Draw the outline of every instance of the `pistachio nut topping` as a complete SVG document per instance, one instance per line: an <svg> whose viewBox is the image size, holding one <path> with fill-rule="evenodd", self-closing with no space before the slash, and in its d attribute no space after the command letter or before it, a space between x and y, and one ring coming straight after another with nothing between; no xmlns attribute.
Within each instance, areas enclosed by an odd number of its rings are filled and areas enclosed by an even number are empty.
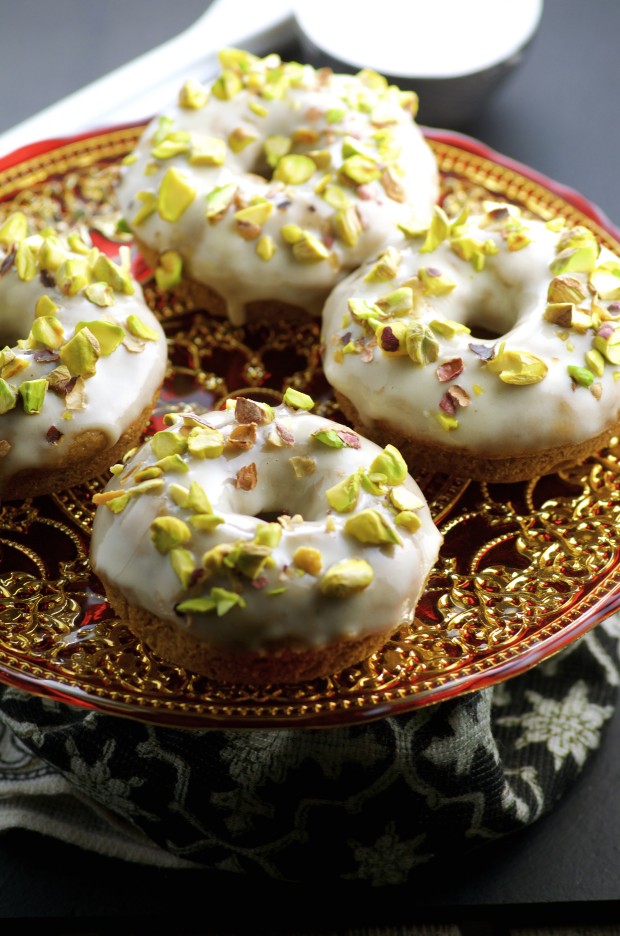
<svg viewBox="0 0 620 936"><path fill-rule="evenodd" d="M277 55L251 56L239 49L232 57L224 48L219 55L220 72L211 83L184 82L176 103L151 121L134 151L135 158L124 162L118 188L119 201L129 229L159 255L172 250L181 257L183 276L206 285L226 301L228 315L240 324L253 300L272 300L297 306L301 295L310 314L318 317L323 301L343 273L356 269L396 234L398 225L414 212L426 223L439 194L437 163L414 117L416 97L382 81L368 82L364 70L355 75L334 74L330 69L284 61ZM204 205L204 231L200 225L194 205ZM24 272L28 275L28 256L23 257Z"/></svg>
<svg viewBox="0 0 620 936"><path fill-rule="evenodd" d="M169 625L218 647L270 648L282 641L304 647L321 647L332 642L400 626L419 596L442 541L420 489L402 468L404 461L392 445L383 450L343 425L311 412L308 396L298 391L306 408L284 402L274 407L243 397L232 398L224 408L204 414L170 414L165 425L112 472L107 488L96 496L97 509L91 543L93 568L122 590L137 581L138 600L156 616L169 621ZM220 436L221 453L208 459L193 453L189 443L196 430ZM251 424L255 437L250 453L230 444L231 434ZM288 444L277 446L269 441L276 425L285 426ZM338 448L316 442L321 433L348 443ZM238 485L239 476L251 467L255 483L250 486ZM291 471L291 460L313 463L313 471ZM139 530L146 531L145 541L138 545ZM187 467L181 474L174 464L181 462Z"/></svg>

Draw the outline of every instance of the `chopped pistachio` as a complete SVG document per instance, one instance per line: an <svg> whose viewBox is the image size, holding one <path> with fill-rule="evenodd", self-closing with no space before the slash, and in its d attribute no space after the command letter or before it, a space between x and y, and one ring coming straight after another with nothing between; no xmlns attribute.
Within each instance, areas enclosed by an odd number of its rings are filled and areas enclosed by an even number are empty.
<svg viewBox="0 0 620 936"><path fill-rule="evenodd" d="M24 412L28 414L37 414L41 412L48 386L48 381L44 378L39 379L24 381L19 385L19 392L22 398Z"/></svg>
<svg viewBox="0 0 620 936"><path fill-rule="evenodd" d="M36 303L35 312L35 316L55 316L59 310L59 306L47 295L45 294L40 296Z"/></svg>
<svg viewBox="0 0 620 936"><path fill-rule="evenodd" d="M276 166L273 174L273 178L286 184L298 185L307 182L317 169L316 165L311 158L302 154L288 154L281 157Z"/></svg>
<svg viewBox="0 0 620 936"><path fill-rule="evenodd" d="M179 546L172 548L169 552L169 557L173 570L181 582L182 586L187 589L190 585L195 571L195 562L192 553L186 549Z"/></svg>
<svg viewBox="0 0 620 936"><path fill-rule="evenodd" d="M380 545L393 544L402 545L402 541L394 529L376 509L368 508L346 519L343 531L365 545Z"/></svg>
<svg viewBox="0 0 620 936"><path fill-rule="evenodd" d="M8 246L21 241L28 236L28 220L26 216L23 212L18 211L11 213L0 229L0 243Z"/></svg>
<svg viewBox="0 0 620 936"><path fill-rule="evenodd" d="M31 247L23 240L18 243L15 259L15 265L18 276L22 281L28 282L33 280L38 272L37 262L35 253Z"/></svg>
<svg viewBox="0 0 620 936"><path fill-rule="evenodd" d="M155 277L157 285L164 290L169 290L178 285L182 281L183 260L182 256L176 251L172 250L166 250L159 257L158 264L155 271Z"/></svg>
<svg viewBox="0 0 620 936"><path fill-rule="evenodd" d="M15 407L17 398L17 390L4 379L0 377L0 416L11 410Z"/></svg>
<svg viewBox="0 0 620 936"><path fill-rule="evenodd" d="M538 383L546 376L548 368L545 362L540 358L528 352L515 350L506 350L502 348L495 358L487 362L486 366L488 370L497 375L505 383L516 385L529 385Z"/></svg>
<svg viewBox="0 0 620 936"><path fill-rule="evenodd" d="M376 307L390 316L399 316L404 315L412 311L414 306L413 289L408 286L403 286L379 297L376 302Z"/></svg>
<svg viewBox="0 0 620 936"><path fill-rule="evenodd" d="M136 199L141 202L141 206L132 219L132 224L137 227L141 224L157 210L157 205L158 201L157 197L153 192L147 191L141 191L136 194Z"/></svg>
<svg viewBox="0 0 620 936"><path fill-rule="evenodd" d="M258 138L257 134L252 130L241 127L237 127L232 130L227 139L228 146L234 153L238 153L244 150L249 145L257 140Z"/></svg>
<svg viewBox="0 0 620 936"><path fill-rule="evenodd" d="M547 302L552 304L563 303L578 304L586 298L586 291L580 280L567 274L563 274L554 277L549 284L547 295Z"/></svg>
<svg viewBox="0 0 620 936"><path fill-rule="evenodd" d="M607 361L613 364L620 364L620 327L612 330L609 334L597 334L593 339L593 348L601 353Z"/></svg>
<svg viewBox="0 0 620 936"><path fill-rule="evenodd" d="M155 341L159 340L159 334L153 329L145 323L142 320L135 312L127 316L126 325L127 330L134 336L145 341Z"/></svg>
<svg viewBox="0 0 620 936"><path fill-rule="evenodd" d="M453 338L458 335L466 335L471 334L471 329L463 324L453 320L443 319L433 319L429 324L431 329L442 337L449 338Z"/></svg>
<svg viewBox="0 0 620 936"><path fill-rule="evenodd" d="M431 223L427 231L424 242L420 248L420 253L426 253L433 252L450 234L450 223L445 211L437 204L434 208Z"/></svg>
<svg viewBox="0 0 620 936"><path fill-rule="evenodd" d="M267 235L263 235L258 240L256 246L256 252L261 259L268 262L273 256L277 248L271 236Z"/></svg>
<svg viewBox="0 0 620 936"><path fill-rule="evenodd" d="M57 349L63 344L64 332L61 322L54 316L38 316L34 321L31 330L30 335L35 343L41 344L48 348Z"/></svg>
<svg viewBox="0 0 620 936"><path fill-rule="evenodd" d="M184 614L193 614L208 613L214 610L219 618L235 607L246 608L246 601L239 595L226 589L218 587L213 587L208 597L204 596L188 599L183 601L176 606L176 610Z"/></svg>
<svg viewBox="0 0 620 936"><path fill-rule="evenodd" d="M245 221L251 224L262 226L272 214L273 210L273 203L266 200L261 200L235 212L234 216L237 221Z"/></svg>
<svg viewBox="0 0 620 936"><path fill-rule="evenodd" d="M162 472L187 473L190 469L179 453L173 453L160 458L156 463L157 467L161 468Z"/></svg>
<svg viewBox="0 0 620 936"><path fill-rule="evenodd" d="M423 287L423 294L430 296L440 296L448 294L456 287L456 283L447 276L431 267L426 268L420 268L418 271L418 278Z"/></svg>
<svg viewBox="0 0 620 936"><path fill-rule="evenodd" d="M354 206L350 205L346 207L338 209L334 214L332 218L332 223L337 237L341 240L348 246L355 246L363 230L362 224L357 210Z"/></svg>
<svg viewBox="0 0 620 936"><path fill-rule="evenodd" d="M83 290L84 294L89 301L101 308L111 307L115 302L114 291L109 284L102 282L95 282L87 285Z"/></svg>
<svg viewBox="0 0 620 936"><path fill-rule="evenodd" d="M399 266L402 259L402 253L390 244L380 255L369 271L364 277L364 282L382 282L387 281L393 278L397 275Z"/></svg>
<svg viewBox="0 0 620 936"><path fill-rule="evenodd" d="M189 519L189 524L196 529L202 532L212 532L216 527L224 522L224 518L215 514L212 511L207 513L194 513Z"/></svg>
<svg viewBox="0 0 620 936"><path fill-rule="evenodd" d="M410 325L407 333L406 342L407 353L413 362L420 365L425 365L433 362L438 359L439 351L439 344L429 328L425 324L416 322Z"/></svg>
<svg viewBox="0 0 620 936"><path fill-rule="evenodd" d="M89 322L81 322L76 325L75 331L77 332L86 327L95 337L98 343L101 356L108 356L116 350L122 342L125 334L124 329L119 325L112 322L101 320L94 320Z"/></svg>
<svg viewBox="0 0 620 936"><path fill-rule="evenodd" d="M421 520L416 512L409 510L405 510L400 512L395 516L394 521L396 525L405 528L408 532L413 533L419 529L421 525Z"/></svg>
<svg viewBox="0 0 620 936"><path fill-rule="evenodd" d="M320 591L327 597L345 598L362 591L372 583L374 576L372 566L364 559L344 559L332 565L323 576L319 584Z"/></svg>
<svg viewBox="0 0 620 936"><path fill-rule="evenodd" d="M371 474L376 473L385 476L386 483L392 486L401 484L407 476L408 470L407 465L400 451L393 444L388 444L374 459L370 466L370 470Z"/></svg>
<svg viewBox="0 0 620 936"><path fill-rule="evenodd" d="M115 292L127 295L132 295L135 291L128 268L124 268L118 264L114 262L104 254L100 253L92 266L92 278L97 281L101 281L111 286Z"/></svg>
<svg viewBox="0 0 620 936"><path fill-rule="evenodd" d="M191 455L196 458L216 458L220 456L224 449L225 442L224 437L220 431L206 426L196 426L191 430L187 439L188 449Z"/></svg>
<svg viewBox="0 0 620 936"><path fill-rule="evenodd" d="M314 235L308 231L302 231L302 236L292 244L293 255L298 262L307 263L312 263L324 261L329 258L330 254L329 249Z"/></svg>
<svg viewBox="0 0 620 936"><path fill-rule="evenodd" d="M185 109L201 109L206 105L209 95L209 89L194 79L190 78L185 81L180 90L178 100L179 106Z"/></svg>
<svg viewBox="0 0 620 936"><path fill-rule="evenodd" d="M375 161L363 155L351 155L344 160L339 170L339 174L357 185L365 185L380 178L381 172Z"/></svg>
<svg viewBox="0 0 620 936"><path fill-rule="evenodd" d="M590 285L602 300L607 301L612 301L620 299L620 264L616 261L608 261L598 266L590 273L589 280Z"/></svg>
<svg viewBox="0 0 620 936"><path fill-rule="evenodd" d="M225 212L233 201L237 189L237 185L233 183L229 183L222 186L216 187L207 194L206 199L206 217L209 221L213 222L219 219Z"/></svg>
<svg viewBox="0 0 620 936"><path fill-rule="evenodd" d="M271 522L262 522L256 527L254 540L257 544L267 546L274 549L280 542L282 534L282 528L279 523Z"/></svg>
<svg viewBox="0 0 620 936"><path fill-rule="evenodd" d="M310 410L315 406L314 401L311 396L291 387L288 387L285 392L283 398L283 403L288 406L294 409Z"/></svg>
<svg viewBox="0 0 620 936"><path fill-rule="evenodd" d="M602 377L605 369L605 359L601 352L592 347L585 355L586 364L589 370L597 377Z"/></svg>
<svg viewBox="0 0 620 936"><path fill-rule="evenodd" d="M212 86L212 92L214 96L220 100L230 100L236 96L243 88L243 83L238 74L230 69L224 69L221 74L217 77Z"/></svg>
<svg viewBox="0 0 620 936"><path fill-rule="evenodd" d="M222 138L205 136L193 140L191 150L188 161L190 165L201 166L223 166L226 160L226 143Z"/></svg>
<svg viewBox="0 0 620 936"><path fill-rule="evenodd" d="M407 337L409 329L407 323L403 321L398 320L387 323L380 323L375 332L378 344L382 351L389 356L405 356L408 354L407 345Z"/></svg>
<svg viewBox="0 0 620 936"><path fill-rule="evenodd" d="M357 504L360 484L360 476L357 474L352 474L326 490L325 492L329 505L339 513L347 513L352 511Z"/></svg>
<svg viewBox="0 0 620 936"><path fill-rule="evenodd" d="M423 506L423 502L418 496L403 485L400 484L391 488L389 492L389 499L392 505L399 511L414 511L419 509Z"/></svg>
<svg viewBox="0 0 620 936"><path fill-rule="evenodd" d="M313 547L300 546L295 551L292 558L295 566L307 573L315 577L321 574L322 568L322 555L320 551Z"/></svg>
<svg viewBox="0 0 620 936"><path fill-rule="evenodd" d="M190 133L183 131L171 134L150 150L153 158L161 160L169 159L189 151L191 144Z"/></svg>
<svg viewBox="0 0 620 936"><path fill-rule="evenodd" d="M78 376L91 377L95 372L97 362L100 356L100 350L99 343L92 331L88 327L84 327L76 332L70 340L59 349L60 357L72 376Z"/></svg>
<svg viewBox="0 0 620 936"><path fill-rule="evenodd" d="M598 252L596 246L586 245L586 246L567 248L559 253L550 264L550 270L555 275L571 272L591 272L595 269Z"/></svg>
<svg viewBox="0 0 620 936"><path fill-rule="evenodd" d="M291 456L289 461L296 477L300 478L309 476L315 472L317 467L316 460L309 456Z"/></svg>
<svg viewBox="0 0 620 936"><path fill-rule="evenodd" d="M43 242L38 252L37 262L40 269L54 272L67 260L67 254L55 241L50 238L46 238Z"/></svg>
<svg viewBox="0 0 620 936"><path fill-rule="evenodd" d="M589 387L594 382L595 376L589 369L573 365L569 365L567 369L570 376L575 383L585 387Z"/></svg>
<svg viewBox="0 0 620 936"><path fill-rule="evenodd" d="M290 137L278 134L267 136L263 143L263 149L267 163L271 168L275 168L281 159L289 153L292 145L292 141Z"/></svg>
<svg viewBox="0 0 620 936"><path fill-rule="evenodd" d="M163 220L170 222L177 222L194 200L197 192L188 182L185 176L174 167L170 167L166 172L163 178L159 189L157 207L159 213Z"/></svg>
<svg viewBox="0 0 620 936"><path fill-rule="evenodd" d="M187 450L188 446L187 440L180 432L167 429L156 432L150 439L150 446L157 459L161 459L169 455L176 454L182 454Z"/></svg>

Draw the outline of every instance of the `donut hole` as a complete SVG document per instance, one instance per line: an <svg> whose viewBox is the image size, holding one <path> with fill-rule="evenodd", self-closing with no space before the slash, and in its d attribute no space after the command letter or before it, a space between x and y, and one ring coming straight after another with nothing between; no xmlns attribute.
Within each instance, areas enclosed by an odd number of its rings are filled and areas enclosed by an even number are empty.
<svg viewBox="0 0 620 936"><path fill-rule="evenodd" d="M476 297L466 308L463 322L470 330L472 339L483 340L496 340L501 338L514 328L522 313L520 298L515 290L498 290L494 293L490 292Z"/></svg>
<svg viewBox="0 0 620 936"><path fill-rule="evenodd" d="M225 500L227 509L236 514L252 517L265 522L276 522L282 515L290 516L301 515L305 521L314 521L325 517L327 504L324 492L330 485L319 470L308 476L297 477L289 461L288 449L285 455L279 456L270 455L269 459L256 461L256 486L249 490L245 490L230 486L226 490Z"/></svg>

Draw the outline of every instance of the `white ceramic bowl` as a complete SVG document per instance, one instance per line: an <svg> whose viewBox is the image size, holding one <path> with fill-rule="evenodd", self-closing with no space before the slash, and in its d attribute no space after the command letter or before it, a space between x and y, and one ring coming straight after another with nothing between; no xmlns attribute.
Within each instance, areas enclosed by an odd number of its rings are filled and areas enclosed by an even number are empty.
<svg viewBox="0 0 620 936"><path fill-rule="evenodd" d="M339 71L351 72L366 67L376 70L401 87L414 89L420 97L419 123L446 128L460 128L478 115L491 96L521 63L539 27L544 0L372 0L301 0L294 7L305 59L316 65L327 65Z"/></svg>

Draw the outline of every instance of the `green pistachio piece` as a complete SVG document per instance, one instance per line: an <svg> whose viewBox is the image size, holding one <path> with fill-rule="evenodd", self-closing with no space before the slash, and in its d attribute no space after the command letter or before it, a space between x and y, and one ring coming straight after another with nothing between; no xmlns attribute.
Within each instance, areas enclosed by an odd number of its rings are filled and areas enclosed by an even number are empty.
<svg viewBox="0 0 620 936"><path fill-rule="evenodd" d="M222 186L216 187L207 194L206 199L206 211L205 215L207 219L212 222L218 220L225 212L233 201L237 189L237 185L233 183L229 183Z"/></svg>
<svg viewBox="0 0 620 936"><path fill-rule="evenodd" d="M321 186L317 186L317 190L326 203L336 210L346 210L351 204L350 200L345 191L341 186L333 184L328 184Z"/></svg>
<svg viewBox="0 0 620 936"><path fill-rule="evenodd" d="M152 192L146 191L141 191L136 194L136 199L142 203L141 206L132 219L132 224L138 226L154 213L157 209L158 200L156 195Z"/></svg>
<svg viewBox="0 0 620 936"><path fill-rule="evenodd" d="M59 310L59 306L47 295L45 294L40 296L36 303L35 312L35 317L46 316L55 316Z"/></svg>
<svg viewBox="0 0 620 936"><path fill-rule="evenodd" d="M277 134L266 137L263 143L263 149L267 163L271 168L275 168L281 159L289 153L292 145L291 137Z"/></svg>
<svg viewBox="0 0 620 936"><path fill-rule="evenodd" d="M613 364L620 364L620 328L616 328L612 334L608 337L604 337L598 335L594 337L592 342L593 348L601 353L607 361Z"/></svg>
<svg viewBox="0 0 620 936"><path fill-rule="evenodd" d="M95 305L101 308L111 307L115 302L114 291L111 286L103 282L96 282L88 285L83 290L84 294L89 301Z"/></svg>
<svg viewBox="0 0 620 936"><path fill-rule="evenodd" d="M207 513L194 513L189 519L189 524L194 528L202 532L211 532L219 525L224 522L223 518L215 514L212 511Z"/></svg>
<svg viewBox="0 0 620 936"><path fill-rule="evenodd" d="M13 354L12 356L8 357L2 367L2 378L9 379L15 376L28 367L30 362L27 358L18 357Z"/></svg>
<svg viewBox="0 0 620 936"><path fill-rule="evenodd" d="M196 513L205 515L213 512L211 504L207 495L203 487L197 481L191 481L186 507Z"/></svg>
<svg viewBox="0 0 620 936"><path fill-rule="evenodd" d="M551 304L564 304L568 303L577 305L586 298L587 294L585 289L580 280L567 274L563 274L554 277L549 284L547 295L547 302Z"/></svg>
<svg viewBox="0 0 620 936"><path fill-rule="evenodd" d="M456 321L447 319L434 319L429 324L430 328L436 333L445 338L453 338L458 335L471 334L470 328Z"/></svg>
<svg viewBox="0 0 620 936"><path fill-rule="evenodd" d="M289 154L281 157L274 170L273 178L286 184L298 185L307 182L315 172L317 168L315 163L310 157L300 154Z"/></svg>
<svg viewBox="0 0 620 936"><path fill-rule="evenodd" d="M225 68L212 85L212 94L220 100L231 100L242 90L243 86L242 80L236 72Z"/></svg>
<svg viewBox="0 0 620 936"><path fill-rule="evenodd" d="M258 102L259 101L249 100L248 105L249 109L256 115L260 117L266 117L268 114L268 109Z"/></svg>
<svg viewBox="0 0 620 936"><path fill-rule="evenodd" d="M65 295L75 295L92 282L92 272L90 267L86 258L69 258L57 269L56 276L57 285ZM96 279L104 279L100 275Z"/></svg>
<svg viewBox="0 0 620 936"><path fill-rule="evenodd" d="M382 349L383 353L389 356L405 356L408 354L407 345L407 339L409 327L405 321L397 320L386 323L379 323L375 331L378 346Z"/></svg>
<svg viewBox="0 0 620 936"><path fill-rule="evenodd" d="M285 392L283 398L283 403L288 406L294 409L311 410L315 404L311 396L291 387L288 387Z"/></svg>
<svg viewBox="0 0 620 936"><path fill-rule="evenodd" d="M24 240L28 234L28 220L26 216L23 212L18 211L11 214L0 228L0 243L9 246Z"/></svg>
<svg viewBox="0 0 620 936"><path fill-rule="evenodd" d="M380 178L381 174L381 170L375 161L363 155L352 155L344 160L339 170L339 174L357 185L365 185Z"/></svg>
<svg viewBox="0 0 620 936"><path fill-rule="evenodd" d="M439 344L429 328L422 323L415 322L409 326L406 338L406 349L409 356L413 362L420 365L424 365L436 361L439 355Z"/></svg>
<svg viewBox="0 0 620 936"><path fill-rule="evenodd" d="M547 373L548 368L545 362L535 355L524 351L502 349L495 358L487 362L486 366L488 370L497 375L505 383L513 385L529 385L538 383L543 380Z"/></svg>
<svg viewBox="0 0 620 936"><path fill-rule="evenodd" d="M161 254L155 272L155 277L157 285L164 290L169 290L178 285L182 281L183 260L182 256L176 251L172 250L167 250Z"/></svg>
<svg viewBox="0 0 620 936"><path fill-rule="evenodd" d="M445 431L452 431L458 429L459 425L458 419L442 411L437 411L434 415L441 428Z"/></svg>
<svg viewBox="0 0 620 936"><path fill-rule="evenodd" d="M343 120L346 115L347 111L345 109L337 108L330 108L325 114L325 119L328 124L332 124L337 123Z"/></svg>
<svg viewBox="0 0 620 936"><path fill-rule="evenodd" d="M387 483L391 486L402 484L407 476L408 470L406 462L398 449L390 443L375 458L370 466L370 474L374 473L384 475Z"/></svg>
<svg viewBox="0 0 620 936"><path fill-rule="evenodd" d="M357 209L353 206L346 206L348 207L338 209L332 217L332 222L336 236L348 246L355 246L363 230L362 225Z"/></svg>
<svg viewBox="0 0 620 936"><path fill-rule="evenodd" d="M96 365L101 353L98 340L88 327L84 327L76 332L70 340L60 348L59 354L61 359L68 369L72 377L79 376L90 377L96 372Z"/></svg>
<svg viewBox="0 0 620 936"><path fill-rule="evenodd" d="M189 488L174 482L169 484L167 490L174 503L183 508L187 507L189 496ZM156 469L161 473L161 468Z"/></svg>
<svg viewBox="0 0 620 936"><path fill-rule="evenodd" d="M125 336L124 329L119 325L112 322L101 320L96 320L89 322L81 322L76 325L76 332L85 327L87 327L97 340L101 356L108 356L116 350L122 342Z"/></svg>
<svg viewBox="0 0 620 936"><path fill-rule="evenodd" d="M161 468L164 473L168 472L175 473L187 473L190 469L179 453L173 453L160 458L156 463L157 467Z"/></svg>
<svg viewBox="0 0 620 936"><path fill-rule="evenodd" d="M550 264L550 271L555 275L571 272L590 272L594 271L598 254L598 246L586 245L587 246L567 248L559 253Z"/></svg>
<svg viewBox="0 0 620 936"><path fill-rule="evenodd" d="M314 458L307 456L293 456L289 458L289 462L296 477L300 478L307 477L315 473L317 465Z"/></svg>
<svg viewBox="0 0 620 936"><path fill-rule="evenodd" d="M234 567L243 575L247 578L254 580L260 576L265 566L269 562L271 555L271 548L266 545L257 544L256 542L245 542L239 544L234 552ZM233 556L228 557L228 562Z"/></svg>
<svg viewBox="0 0 620 936"><path fill-rule="evenodd" d="M282 534L282 528L280 524L275 522L266 523L262 522L256 527L254 539L257 544L267 546L273 549L279 544Z"/></svg>
<svg viewBox="0 0 620 936"><path fill-rule="evenodd" d="M192 553L186 549L178 546L169 550L169 556L172 567L183 587L187 589L191 584L195 569L195 562Z"/></svg>
<svg viewBox="0 0 620 936"><path fill-rule="evenodd" d="M28 282L33 280L38 275L38 269L36 255L33 249L23 240L18 243L15 259L15 267L19 278L23 281Z"/></svg>
<svg viewBox="0 0 620 936"><path fill-rule="evenodd" d="M179 106L185 109L190 109L194 110L201 109L206 105L209 97L209 89L194 79L190 78L185 81L180 90L178 100Z"/></svg>
<svg viewBox="0 0 620 936"><path fill-rule="evenodd" d="M185 212L195 199L196 191L188 182L185 176L172 166L167 171L163 178L159 189L157 206L159 214L165 221L176 222Z"/></svg>
<svg viewBox="0 0 620 936"><path fill-rule="evenodd" d="M583 226L578 225L573 228L566 228L561 235L558 241L557 247L558 253L565 249L571 249L585 247L590 247L598 254L599 250L599 246L595 236L590 230Z"/></svg>
<svg viewBox="0 0 620 936"><path fill-rule="evenodd" d="M193 141L189 158L189 164L197 166L221 166L225 164L227 151L226 143L223 139L215 137L203 137Z"/></svg>
<svg viewBox="0 0 620 936"><path fill-rule="evenodd" d="M380 255L369 271L364 277L364 282L382 282L387 281L393 278L397 275L399 266L402 259L402 255L399 250L392 246L388 246Z"/></svg>
<svg viewBox="0 0 620 936"><path fill-rule="evenodd" d="M187 439L179 432L168 429L157 431L150 439L150 446L157 459L162 459L170 455L177 454L181 455L187 450L188 446Z"/></svg>
<svg viewBox="0 0 620 936"><path fill-rule="evenodd" d="M357 504L360 484L360 476L357 474L353 474L342 480L335 485L327 489L325 492L329 505L339 513L347 513L352 511Z"/></svg>
<svg viewBox="0 0 620 936"><path fill-rule="evenodd" d="M254 203L245 208L235 212L234 216L237 221L243 221L255 225L262 226L272 214L273 210L273 203L266 200L262 200Z"/></svg>
<svg viewBox="0 0 620 936"><path fill-rule="evenodd" d="M398 526L402 527L411 533L417 532L421 525L421 520L416 512L408 510L398 512L394 519L394 523Z"/></svg>
<svg viewBox="0 0 620 936"><path fill-rule="evenodd" d="M202 459L207 458L217 458L222 454L225 445L225 441L224 437L220 431L206 426L196 426L191 430L187 439L188 451L193 457Z"/></svg>
<svg viewBox="0 0 620 936"><path fill-rule="evenodd" d="M19 392L22 397L24 412L28 414L37 414L41 412L48 386L48 381L44 378L39 379L24 381L19 385Z"/></svg>
<svg viewBox="0 0 620 936"><path fill-rule="evenodd" d="M471 263L474 270L477 272L483 271L486 261L486 255L497 251L493 242L483 242L469 236L452 237L450 241L450 246L454 253L462 259Z"/></svg>
<svg viewBox="0 0 620 936"><path fill-rule="evenodd" d="M150 529L151 539L156 548L160 553L165 554L187 542L191 539L191 531L188 525L178 518L171 516L162 516L156 518L151 522Z"/></svg>
<svg viewBox="0 0 620 936"><path fill-rule="evenodd" d="M345 532L360 542L367 545L378 545L393 544L402 545L402 541L396 532L377 510L369 508L354 515L346 520L344 526Z"/></svg>
<svg viewBox="0 0 620 936"><path fill-rule="evenodd" d="M51 349L57 349L62 345L64 337L64 330L60 321L54 316L40 316L34 319L30 334L33 341Z"/></svg>
<svg viewBox="0 0 620 936"><path fill-rule="evenodd" d="M567 368L569 374L572 380L577 384L588 388L593 382L596 376L591 371L586 368L573 365L569 365Z"/></svg>
<svg viewBox="0 0 620 936"><path fill-rule="evenodd" d="M171 134L152 148L151 155L156 159L162 160L171 158L189 151L191 144L191 138L189 132L185 131L178 131Z"/></svg>
<svg viewBox="0 0 620 936"><path fill-rule="evenodd" d="M413 289L408 286L403 286L380 297L376 302L376 307L389 316L402 316L412 311L414 307Z"/></svg>
<svg viewBox="0 0 620 936"><path fill-rule="evenodd" d="M592 347L585 355L585 359L588 369L598 377L602 377L605 369L605 359L601 352Z"/></svg>
<svg viewBox="0 0 620 936"><path fill-rule="evenodd" d="M67 254L52 238L46 238L43 242L38 253L37 262L40 269L55 272L67 259Z"/></svg>
<svg viewBox="0 0 620 936"><path fill-rule="evenodd" d="M222 49L218 53L218 59L221 66L240 74L246 74L261 61L256 55L245 50L234 47L227 47Z"/></svg>
<svg viewBox="0 0 620 936"><path fill-rule="evenodd" d="M275 253L277 248L271 236L267 235L263 235L258 240L256 246L256 252L261 259L265 261L269 261Z"/></svg>
<svg viewBox="0 0 620 936"><path fill-rule="evenodd" d="M601 300L608 301L614 301L620 299L620 263L613 261L608 261L595 268L590 274L589 279L589 283L593 290L597 293Z"/></svg>
<svg viewBox="0 0 620 936"><path fill-rule="evenodd" d="M543 314L543 319L553 324L561 326L563 328L570 328L575 310L574 304L566 302L558 302L556 303L548 303Z"/></svg>
<svg viewBox="0 0 620 936"><path fill-rule="evenodd" d="M423 287L422 291L424 295L433 296L439 296L448 294L456 287L456 283L447 276L434 268L431 267L427 268L420 268L418 271L418 278Z"/></svg>
<svg viewBox="0 0 620 936"><path fill-rule="evenodd" d="M295 551L293 555L293 564L302 571L315 577L317 577L321 574L323 561L321 552L316 548L304 546L300 546Z"/></svg>
<svg viewBox="0 0 620 936"><path fill-rule="evenodd" d="M329 249L314 235L308 231L302 231L301 238L293 243L292 247L293 255L298 262L307 263L311 263L320 262L328 259L330 255Z"/></svg>
<svg viewBox="0 0 620 936"><path fill-rule="evenodd" d="M237 127L231 131L227 139L228 145L233 152L236 153L242 152L247 146L256 141L259 138L255 132L242 127Z"/></svg>
<svg viewBox="0 0 620 936"><path fill-rule="evenodd" d="M426 234L424 242L420 248L420 253L426 253L433 252L450 234L450 222L442 207L435 205L432 220Z"/></svg>
<svg viewBox="0 0 620 936"><path fill-rule="evenodd" d="M219 618L236 606L242 608L246 608L246 602L241 596L224 588L214 587L208 596L197 597L188 599L180 603L176 607L177 611L187 615L213 612L214 610Z"/></svg>
<svg viewBox="0 0 620 936"><path fill-rule="evenodd" d="M331 566L323 576L319 584L320 591L327 597L346 598L362 591L372 583L374 576L373 569L367 561L362 559L344 559Z"/></svg>
<svg viewBox="0 0 620 936"><path fill-rule="evenodd" d="M135 337L145 341L155 341L159 340L159 334L153 329L143 322L139 315L132 313L126 318L126 329Z"/></svg>
<svg viewBox="0 0 620 936"><path fill-rule="evenodd" d="M154 465L135 472L134 479L138 483L160 477L163 473L160 467ZM123 470L123 466L121 466L121 471Z"/></svg>
<svg viewBox="0 0 620 936"><path fill-rule="evenodd" d="M17 392L15 388L10 385L7 381L0 377L0 415L4 414L15 407L17 398Z"/></svg>
<svg viewBox="0 0 620 936"><path fill-rule="evenodd" d="M121 294L129 295L133 295L135 289L130 276L129 267L125 268L114 262L104 254L100 253L92 266L92 278L97 281L101 281L111 286L114 291Z"/></svg>
<svg viewBox="0 0 620 936"><path fill-rule="evenodd" d="M345 447L345 443L335 430L327 429L329 430L319 430L312 433L312 438L328 447L339 449Z"/></svg>
<svg viewBox="0 0 620 936"><path fill-rule="evenodd" d="M392 505L400 512L407 512L419 510L423 506L423 502L418 496L403 485L400 484L391 488L389 492L389 499Z"/></svg>

